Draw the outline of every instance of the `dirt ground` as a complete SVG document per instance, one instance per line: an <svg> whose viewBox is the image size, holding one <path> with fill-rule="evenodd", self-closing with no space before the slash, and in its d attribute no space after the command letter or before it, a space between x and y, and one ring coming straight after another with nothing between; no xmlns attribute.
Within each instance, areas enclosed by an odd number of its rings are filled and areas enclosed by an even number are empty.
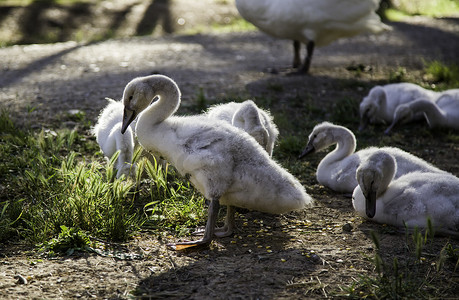
<svg viewBox="0 0 459 300"><path fill-rule="evenodd" d="M38 45L13 46L0 49L0 105L14 112L13 118L26 126L51 128L77 125L67 118L69 111L77 109L85 112L89 120L95 120L107 97L119 99L126 83L137 76L159 73L172 77L182 89L183 103L179 113L195 107L195 98L201 90L213 102L228 100L235 96L260 97L269 95L272 99L268 108L277 112L294 113L295 108L289 107L289 99L299 97L330 108L338 97L361 98L369 91L365 88L345 85L346 80L355 78L355 74L345 68L359 65L370 66L371 70L363 73L359 79L371 84L386 80L391 71L404 69L405 73L420 76L425 60L435 59L458 64L459 34L459 18L431 19L418 17L406 22L391 23L393 31L377 36L360 36L339 41L316 50L309 76L287 76L282 70L290 65L292 58L291 42L274 39L259 32L153 36L116 39L86 44L73 42ZM335 297L346 293L342 290L363 275L373 274L374 264L370 261L376 251L370 235L371 229L380 233L382 251L390 257L402 257L406 250L405 236L357 217L353 211L350 199L335 193L317 184L313 174L296 174L316 201L315 206L304 211L275 216L254 212L245 212L238 215L236 235L216 240L208 249L184 253L168 250L165 245L176 240L168 233L156 236L144 232L118 249L124 256L81 253L68 257L49 259L38 257L34 251L13 243L0 246L0 299L54 299L87 298L126 299L134 291L146 298L203 299L295 299ZM442 141L436 138L423 149L416 149L416 154L459 176L458 145L452 141ZM223 1L215 7L213 18L222 9L222 15L236 13L231 1ZM436 237L434 248L437 252L449 241L457 248L459 241ZM458 273L444 281L453 287L459 287ZM317 154L310 163L316 166L323 154ZM28 284L21 284L18 275L27 279ZM305 128L304 137L312 128ZM451 290L447 296L456 295Z"/></svg>

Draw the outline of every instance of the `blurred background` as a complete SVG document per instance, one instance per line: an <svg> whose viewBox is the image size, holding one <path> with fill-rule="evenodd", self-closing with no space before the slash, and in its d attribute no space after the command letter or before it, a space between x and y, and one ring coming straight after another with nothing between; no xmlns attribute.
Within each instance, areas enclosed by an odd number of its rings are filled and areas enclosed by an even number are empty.
<svg viewBox="0 0 459 300"><path fill-rule="evenodd" d="M141 35L152 35L157 36L174 33L185 34L193 34L228 31L256 30L253 26L241 19L235 7L234 0L202 0L198 1L180 0L28 0L0 0L0 47L18 44L51 43L67 41L88 42ZM459 0L382 0L379 12L383 18L393 21L397 21L409 16L424 15L435 17L459 16Z"/></svg>

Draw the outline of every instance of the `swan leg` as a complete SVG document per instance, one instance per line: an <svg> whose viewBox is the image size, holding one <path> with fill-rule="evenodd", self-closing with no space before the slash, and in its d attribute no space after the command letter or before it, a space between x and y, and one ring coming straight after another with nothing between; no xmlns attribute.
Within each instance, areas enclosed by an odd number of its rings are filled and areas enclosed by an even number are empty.
<svg viewBox="0 0 459 300"><path fill-rule="evenodd" d="M296 40L294 40L293 43L294 51L293 68L297 68L301 65L301 61L300 54L301 45L300 41Z"/></svg>
<svg viewBox="0 0 459 300"><path fill-rule="evenodd" d="M186 248L209 244L212 240L215 232L215 226L220 206L218 198L217 200L212 200L209 205L208 212L208 217L203 238L199 240L179 242L175 244L169 244L169 246L176 250L186 249Z"/></svg>
<svg viewBox="0 0 459 300"><path fill-rule="evenodd" d="M314 41L309 41L307 45L307 51L305 59L303 66L300 71L301 72L305 74L307 74L309 71L310 66L314 50L315 45Z"/></svg>
<svg viewBox="0 0 459 300"><path fill-rule="evenodd" d="M227 211L225 223L224 227L216 229L214 234L218 237L226 237L232 235L235 225L235 217L234 219L235 211L235 207L233 206L228 205L227 207Z"/></svg>
<svg viewBox="0 0 459 300"><path fill-rule="evenodd" d="M215 236L220 237L226 237L232 235L233 232L235 227L235 220L234 216L235 212L235 208L232 206L227 206L227 211L225 223L223 227L216 227L214 231ZM205 228L201 228L192 233L194 235L203 235L205 232Z"/></svg>

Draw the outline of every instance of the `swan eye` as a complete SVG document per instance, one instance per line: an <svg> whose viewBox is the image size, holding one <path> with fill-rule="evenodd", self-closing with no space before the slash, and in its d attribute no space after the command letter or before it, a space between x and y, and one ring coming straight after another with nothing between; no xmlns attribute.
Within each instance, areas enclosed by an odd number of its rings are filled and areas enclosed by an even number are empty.
<svg viewBox="0 0 459 300"><path fill-rule="evenodd" d="M130 97L129 95L129 97L130 102L133 98L132 94Z"/></svg>

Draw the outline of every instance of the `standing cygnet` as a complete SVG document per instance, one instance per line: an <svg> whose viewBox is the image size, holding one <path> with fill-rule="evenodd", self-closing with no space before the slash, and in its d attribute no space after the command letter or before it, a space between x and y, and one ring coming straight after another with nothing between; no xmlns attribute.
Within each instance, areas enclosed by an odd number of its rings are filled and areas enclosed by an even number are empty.
<svg viewBox="0 0 459 300"><path fill-rule="evenodd" d="M358 184L353 193L353 205L358 214L378 223L388 224L402 228L406 227L411 229L415 227L426 228L429 217L436 232L451 235L459 236L459 179L451 174L412 172L398 178L394 178L397 168L396 158L385 150L377 150L363 160L356 173Z"/></svg>
<svg viewBox="0 0 459 300"><path fill-rule="evenodd" d="M137 126L135 130L140 144L146 149L165 158L183 175L187 175L194 186L210 203L208 211L208 218L203 238L199 240L183 242L176 244L192 246L210 243L215 236L225 236L230 234L234 225L234 210L228 210L225 227L221 230L216 230L215 225L220 203L231 207L236 206L271 213L283 213L303 208L312 203L312 198L305 192L304 188L297 179L271 159L265 150L247 133L221 120L214 120L203 115L191 116L173 116L180 104L181 96L178 86L172 79L161 75L152 75L134 79L127 84L123 93L124 113L122 134L128 129L130 123L138 116ZM151 103L157 95L159 100Z"/></svg>
<svg viewBox="0 0 459 300"><path fill-rule="evenodd" d="M364 130L368 123L375 124L381 123L390 124L393 120L395 110L399 105L408 103L419 98L424 98L433 102L438 97L438 93L430 90L425 89L418 85L404 82L402 83L389 84L382 86L376 86L371 89L368 95L364 98L360 104L360 125L359 130ZM413 115L413 119L418 120L422 118L422 114L421 113Z"/></svg>
<svg viewBox="0 0 459 300"><path fill-rule="evenodd" d="M241 103L231 102L223 104L219 104L211 107L207 110L206 114L209 118L223 120L236 127L240 128L249 134L267 151L270 156L272 156L273 149L278 136L279 132L269 112L260 108L251 100L247 100Z"/></svg>
<svg viewBox="0 0 459 300"><path fill-rule="evenodd" d="M297 68L301 66L300 49L301 42L307 46L307 54L299 72L308 73L310 66L315 46L325 46L340 38L350 37L364 33L379 33L390 29L390 27L382 23L379 16L375 13L379 5L379 0L349 0L345 1L339 0L285 0L281 1L261 0L236 0L236 6L242 17L266 33L278 38L293 40L294 50L293 68Z"/></svg>

